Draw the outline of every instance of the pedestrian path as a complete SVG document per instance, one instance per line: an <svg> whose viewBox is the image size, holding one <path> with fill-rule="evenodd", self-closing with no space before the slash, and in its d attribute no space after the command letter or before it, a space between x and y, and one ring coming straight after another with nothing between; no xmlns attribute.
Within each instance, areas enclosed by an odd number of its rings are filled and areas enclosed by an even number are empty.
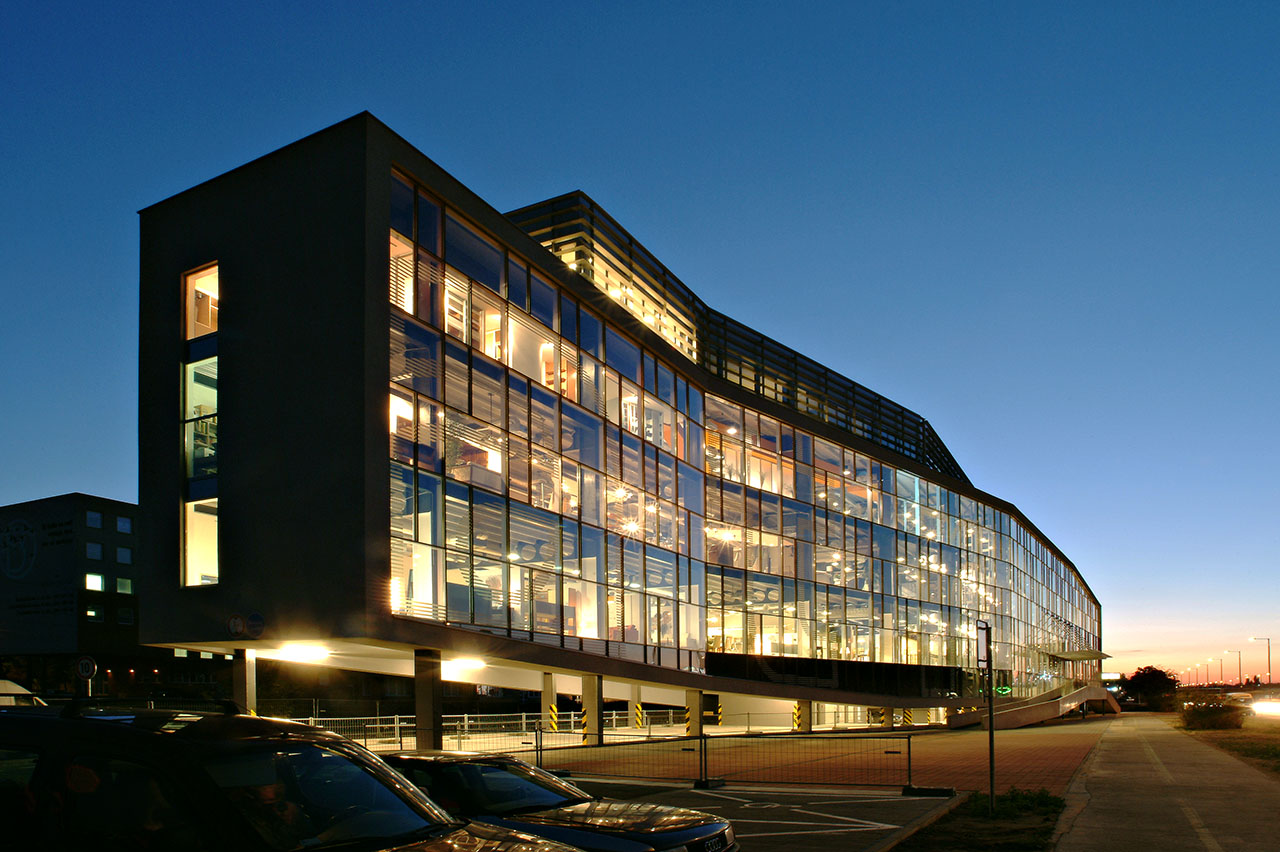
<svg viewBox="0 0 1280 852"><path fill-rule="evenodd" d="M1067 806L1059 823L1056 852L1096 852L1158 849L1163 852L1233 852L1237 850L1280 850L1280 827L1275 823L1280 810L1280 781L1174 727L1172 715L1125 714L1108 723L1097 745L1067 790Z"/></svg>

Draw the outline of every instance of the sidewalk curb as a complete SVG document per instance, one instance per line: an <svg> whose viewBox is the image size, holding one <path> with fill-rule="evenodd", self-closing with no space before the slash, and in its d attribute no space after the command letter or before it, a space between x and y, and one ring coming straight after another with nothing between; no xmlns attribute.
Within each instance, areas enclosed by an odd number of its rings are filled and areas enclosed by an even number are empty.
<svg viewBox="0 0 1280 852"><path fill-rule="evenodd" d="M965 791L957 794L944 806L921 816L892 833L876 844L866 848L861 852L888 852L909 837L954 811L972 795L972 791Z"/></svg>

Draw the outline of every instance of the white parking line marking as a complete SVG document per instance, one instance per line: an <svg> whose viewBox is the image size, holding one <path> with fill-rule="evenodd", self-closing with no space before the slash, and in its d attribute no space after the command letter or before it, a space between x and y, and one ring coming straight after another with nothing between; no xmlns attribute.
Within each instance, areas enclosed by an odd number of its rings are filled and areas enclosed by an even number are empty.
<svg viewBox="0 0 1280 852"><path fill-rule="evenodd" d="M865 825L873 825L878 827L893 828L899 827L887 824L875 822L834 814L816 812L795 808L793 812L798 813L843 821Z"/></svg>
<svg viewBox="0 0 1280 852"><path fill-rule="evenodd" d="M739 838L777 836L792 836L812 834L823 834L848 833L866 831L878 831L898 827L885 825L885 826L851 827L846 827L814 830L810 831L802 830L797 830L778 832L768 832L744 834L740 833L735 834Z"/></svg>
<svg viewBox="0 0 1280 852"><path fill-rule="evenodd" d="M749 803L757 800L743 798L732 796L726 794L713 792L705 790L695 790L694 792L704 795L736 801L742 803Z"/></svg>
<svg viewBox="0 0 1280 852"><path fill-rule="evenodd" d="M824 827L836 829L854 828L851 826L847 826L807 821L775 820L751 819L745 819L733 818L733 824L760 823L774 825L794 825ZM856 821L863 822L868 826L890 828L895 828L899 827L870 821Z"/></svg>
<svg viewBox="0 0 1280 852"><path fill-rule="evenodd" d="M936 799L939 797L924 797L897 796L888 799L874 798L851 798L836 800L817 801L804 803L808 806L825 805L830 804L889 803L912 801L918 801L924 799Z"/></svg>

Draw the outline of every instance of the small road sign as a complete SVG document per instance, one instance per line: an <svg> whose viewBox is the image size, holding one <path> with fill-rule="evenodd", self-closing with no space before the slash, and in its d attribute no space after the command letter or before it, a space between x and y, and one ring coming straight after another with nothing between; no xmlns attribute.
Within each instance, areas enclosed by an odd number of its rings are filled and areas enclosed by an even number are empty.
<svg viewBox="0 0 1280 852"><path fill-rule="evenodd" d="M89 656L82 656L76 660L76 672L78 677L82 680L89 681L97 674L97 665L95 660Z"/></svg>

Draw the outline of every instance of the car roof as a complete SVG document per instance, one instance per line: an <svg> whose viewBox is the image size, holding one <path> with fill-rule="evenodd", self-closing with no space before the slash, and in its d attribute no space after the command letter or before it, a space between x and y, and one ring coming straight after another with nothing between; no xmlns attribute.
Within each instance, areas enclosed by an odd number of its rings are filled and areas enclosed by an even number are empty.
<svg viewBox="0 0 1280 852"><path fill-rule="evenodd" d="M253 742L284 739L302 742L343 742L341 737L303 724L285 720L234 713L99 706L77 706L73 704L60 707L0 706L0 734L15 735L21 741L35 743L61 741L76 737L139 747L163 741L165 748L184 747L200 751L218 751Z"/></svg>

